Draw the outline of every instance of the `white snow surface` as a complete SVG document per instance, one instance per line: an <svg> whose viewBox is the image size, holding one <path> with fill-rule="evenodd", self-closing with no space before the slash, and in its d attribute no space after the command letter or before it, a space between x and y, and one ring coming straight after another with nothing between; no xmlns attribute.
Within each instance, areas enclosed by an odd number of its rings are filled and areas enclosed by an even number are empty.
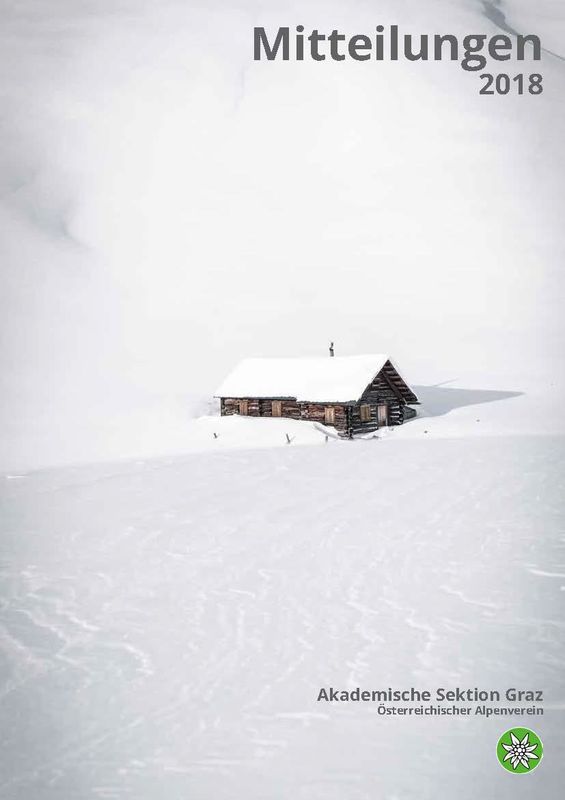
<svg viewBox="0 0 565 800"><path fill-rule="evenodd" d="M565 776L562 741L565 652L563 632L564 567L562 498L565 456L564 437L534 436L400 439L397 430L386 439L193 454L184 457L37 471L0 481L3 514L0 642L3 653L0 693L3 733L0 751L0 796L5 800L161 800L450 800L558 798ZM355 689L420 688L542 689L545 697L543 717L382 717L374 704L316 702L320 687ZM495 746L501 733L516 724L533 728L545 742L546 756L533 776L510 776L496 763ZM234 425L268 422L238 419Z"/></svg>
<svg viewBox="0 0 565 800"><path fill-rule="evenodd" d="M339 402L356 401L388 360L388 356L381 354L358 355L317 358L248 358L241 361L218 388L214 394L218 397L230 397L295 398L299 401L328 402Z"/></svg>
<svg viewBox="0 0 565 800"><path fill-rule="evenodd" d="M6 473L0 484L3 529L0 568L0 712L5 723L0 758L0 796L5 800L123 800L161 800L422 800L531 799L533 781L538 796L558 798L565 778L565 762L560 753L565 670L563 524L562 504L565 446L558 391L467 389L449 384L418 387L420 417L398 428L380 430L372 440L340 441L332 429L287 419L204 416L189 423L182 435L187 455ZM542 689L545 716L381 717L376 704L316 702L320 688L411 688ZM546 745L544 761L530 778L511 778L498 766L494 750L499 734L516 724L534 728Z"/></svg>

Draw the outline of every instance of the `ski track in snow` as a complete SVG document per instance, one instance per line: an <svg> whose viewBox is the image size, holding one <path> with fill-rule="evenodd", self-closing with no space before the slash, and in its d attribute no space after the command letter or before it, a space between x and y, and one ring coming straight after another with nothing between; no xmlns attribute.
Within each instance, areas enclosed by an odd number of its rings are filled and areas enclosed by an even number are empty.
<svg viewBox="0 0 565 800"><path fill-rule="evenodd" d="M382 719L371 705L333 705L315 702L320 687L355 688L469 686L505 689L504 674L510 686L543 689L555 705L563 695L564 648L562 618L563 541L559 505L564 452L561 439L527 437L500 439L359 442L346 446L228 452L127 464L41 471L2 485L4 520L0 630L4 660L0 710L10 723L3 738L0 790L3 798L197 798L436 798L440 775L445 796L472 798L495 790L497 797L526 797L489 758L493 740L509 718L460 720ZM562 767L548 758L540 777L548 797ZM439 762L460 763L472 742L479 748L468 766L439 770ZM556 730L552 712L530 723L546 735ZM401 769L406 753L416 766L417 777Z"/></svg>

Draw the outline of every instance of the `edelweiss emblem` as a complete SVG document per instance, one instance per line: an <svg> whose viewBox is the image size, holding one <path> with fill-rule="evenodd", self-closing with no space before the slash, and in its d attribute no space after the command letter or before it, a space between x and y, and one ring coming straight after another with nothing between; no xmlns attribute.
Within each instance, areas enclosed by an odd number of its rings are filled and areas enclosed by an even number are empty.
<svg viewBox="0 0 565 800"><path fill-rule="evenodd" d="M534 753L538 747L538 744L529 744L529 733L527 733L521 741L510 731L511 744L501 743L503 748L507 751L507 755L503 759L504 763L509 760L514 770L521 764L527 769L530 769L529 759L536 760L540 757Z"/></svg>
<svg viewBox="0 0 565 800"><path fill-rule="evenodd" d="M497 754L500 764L507 770L514 773L521 773L530 772L538 766L543 755L543 745L537 734L530 730L523 728L515 728L506 732L500 737L497 747Z"/></svg>

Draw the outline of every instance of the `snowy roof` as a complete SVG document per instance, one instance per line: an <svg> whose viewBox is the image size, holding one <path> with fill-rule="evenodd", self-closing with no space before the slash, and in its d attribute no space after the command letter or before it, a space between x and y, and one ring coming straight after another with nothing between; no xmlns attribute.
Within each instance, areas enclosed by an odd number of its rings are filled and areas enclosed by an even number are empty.
<svg viewBox="0 0 565 800"><path fill-rule="evenodd" d="M326 402L351 402L359 399L368 385L376 376L389 359L384 353L341 357L293 358L249 358L242 361L228 376L214 394L218 397L247 398L253 397L274 398L295 398L299 401Z"/></svg>

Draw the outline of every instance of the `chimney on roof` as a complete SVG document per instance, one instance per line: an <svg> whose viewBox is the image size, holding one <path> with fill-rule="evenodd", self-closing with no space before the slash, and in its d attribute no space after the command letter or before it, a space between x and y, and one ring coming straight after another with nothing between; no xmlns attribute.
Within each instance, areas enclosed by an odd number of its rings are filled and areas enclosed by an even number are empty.
<svg viewBox="0 0 565 800"><path fill-rule="evenodd" d="M332 342L331 341L329 349L329 353L330 357L334 357L334 343Z"/></svg>

